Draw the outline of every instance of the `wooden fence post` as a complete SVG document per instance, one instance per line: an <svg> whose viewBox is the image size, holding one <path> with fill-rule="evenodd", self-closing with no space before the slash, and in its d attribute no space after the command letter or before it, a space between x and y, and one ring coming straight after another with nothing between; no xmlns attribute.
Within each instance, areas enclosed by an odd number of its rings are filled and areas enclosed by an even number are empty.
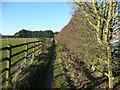
<svg viewBox="0 0 120 90"><path fill-rule="evenodd" d="M33 48L32 59L34 59L35 53L34 55L35 51L34 53L35 49L35 41L33 44Z"/></svg>
<svg viewBox="0 0 120 90"><path fill-rule="evenodd" d="M6 85L7 87L10 82L11 82L10 77L11 71L10 73L11 69L10 71L11 63L11 52L12 48L10 44L8 44L7 56L8 60L6 62L6 68L8 69L6 73Z"/></svg>
<svg viewBox="0 0 120 90"><path fill-rule="evenodd" d="M28 43L26 41L25 50L25 59L26 67L28 62L27 60L28 48Z"/></svg>
<svg viewBox="0 0 120 90"><path fill-rule="evenodd" d="M41 49L43 54L45 42L43 40L42 42L42 48Z"/></svg>
<svg viewBox="0 0 120 90"><path fill-rule="evenodd" d="M41 48L40 50L41 45L41 43L40 45L41 41L39 41L39 55L41 52Z"/></svg>
<svg viewBox="0 0 120 90"><path fill-rule="evenodd" d="M40 40L38 43L37 50L37 55L39 55L39 44Z"/></svg>

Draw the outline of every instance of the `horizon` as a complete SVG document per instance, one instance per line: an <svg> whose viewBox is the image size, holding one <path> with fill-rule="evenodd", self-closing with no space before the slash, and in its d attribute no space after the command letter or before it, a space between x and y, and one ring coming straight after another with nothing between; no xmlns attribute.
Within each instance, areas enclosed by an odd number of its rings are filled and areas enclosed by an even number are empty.
<svg viewBox="0 0 120 90"><path fill-rule="evenodd" d="M31 31L39 31L52 30L54 32L59 32L68 24L70 19L71 19L72 15L72 10L69 2L2 2L2 32L0 32L3 35L13 35L17 32L18 32L23 29Z"/></svg>
<svg viewBox="0 0 120 90"><path fill-rule="evenodd" d="M44 31L42 30L36 30L34 31L30 30L22 29L18 31L13 34L13 35L19 32L19 31L24 30L33 32L40 31ZM49 30L52 31L54 33L59 32L61 31L56 31L54 32L53 30ZM0 35L8 35L6 34L4 34L0 33ZM50 31L48 30L43 30L46 31ZM9 35L13 36L11 34L8 34Z"/></svg>

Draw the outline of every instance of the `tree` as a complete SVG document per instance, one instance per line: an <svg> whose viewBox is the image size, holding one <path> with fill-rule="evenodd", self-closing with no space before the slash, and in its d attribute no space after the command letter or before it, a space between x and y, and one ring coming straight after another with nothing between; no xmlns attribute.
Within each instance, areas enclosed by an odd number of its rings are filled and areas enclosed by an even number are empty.
<svg viewBox="0 0 120 90"><path fill-rule="evenodd" d="M95 0L91 0L91 2L81 2L81 0L77 1L76 0L72 0L73 7L77 7L77 9L82 8L83 11L87 18L87 19L91 25L95 28L97 39L98 42L100 46L102 46L105 51L106 49L107 54L106 57L107 61L105 61L100 58L97 59L107 64L108 66L108 75L106 72L105 75L107 75L109 78L109 88L113 88L112 79L112 61L113 59L111 53L111 45L110 43L113 38L113 36L114 32L115 34L114 29L118 24L120 21L119 17L120 7L119 8L120 2L118 0L114 1L116 0L105 0L105 1L103 0L98 2ZM103 72L103 70L99 70L102 72ZM97 68L95 65L94 66Z"/></svg>
<svg viewBox="0 0 120 90"><path fill-rule="evenodd" d="M18 32L13 35L16 35L22 38L41 38L39 37L46 38L53 38L54 34L51 30L41 31L31 31L23 29Z"/></svg>
<svg viewBox="0 0 120 90"><path fill-rule="evenodd" d="M60 33L58 32L53 33L56 34L56 35Z"/></svg>

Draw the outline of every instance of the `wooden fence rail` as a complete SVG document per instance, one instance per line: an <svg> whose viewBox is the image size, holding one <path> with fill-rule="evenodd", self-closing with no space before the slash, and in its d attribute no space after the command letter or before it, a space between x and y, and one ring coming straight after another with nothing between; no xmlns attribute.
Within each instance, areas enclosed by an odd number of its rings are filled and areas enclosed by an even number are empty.
<svg viewBox="0 0 120 90"><path fill-rule="evenodd" d="M0 48L0 51L4 51L7 50L7 57L2 58L0 61L1 63L2 61L2 63L6 61L6 67L4 68L2 68L2 73L0 73L1 74L5 72L7 72L4 74L6 74L4 78L2 78L2 83L5 83L5 85L8 85L11 81L12 78L10 77L17 72L16 70L14 71L11 70L11 68L15 67L17 64L18 63L22 61L25 63L25 67L27 67L28 61L28 56L31 55L33 60L34 60L35 56L35 52L38 54L40 54L40 50L41 51L44 44L42 44L46 42L42 40L39 41L29 42L27 42L25 43L12 46L13 45L8 44L8 46L3 48ZM12 58L22 53L25 53L24 56L23 56L18 60L12 63L10 62L12 62ZM21 47L21 46L25 46L24 50L22 50L13 54L12 55L12 51L14 48ZM33 45L31 47L27 47L31 44ZM32 49L32 51L31 52L27 52L30 50Z"/></svg>

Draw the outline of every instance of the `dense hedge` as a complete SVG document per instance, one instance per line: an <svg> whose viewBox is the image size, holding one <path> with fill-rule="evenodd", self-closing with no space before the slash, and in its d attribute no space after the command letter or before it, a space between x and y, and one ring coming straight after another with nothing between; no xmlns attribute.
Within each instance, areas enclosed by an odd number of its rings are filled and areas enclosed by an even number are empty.
<svg viewBox="0 0 120 90"><path fill-rule="evenodd" d="M103 79L105 73L100 73L103 72L107 72L108 68L107 65L108 67L107 63L105 63L107 60L107 52L105 48L106 47L101 47L98 43L96 38L96 34L94 29L92 27L88 22L87 19L83 13L81 9L75 11L70 21L61 31L58 35L55 35L55 39L61 44L72 52L73 55L73 52L76 56L77 54L78 59L77 61L79 65L79 67L81 67L80 63L81 61L85 63L88 70L90 72L89 75L93 76L95 78L102 77ZM116 83L120 80L118 74L119 70L119 66L120 60L119 58L111 58L114 59L112 64L113 72L113 76L116 76L113 83L115 84ZM108 87L108 84L106 83L107 84L102 84L104 85L100 87Z"/></svg>
<svg viewBox="0 0 120 90"><path fill-rule="evenodd" d="M96 36L94 31L92 27L89 24L85 16L82 12L79 11L81 10L76 10L71 19L69 23L63 28L59 34L54 37L63 45L79 56L80 59L81 57L81 61L83 58L84 60L87 59L89 52L93 53L92 52L94 48L89 47L87 47L91 45L92 46L96 46L97 44Z"/></svg>

